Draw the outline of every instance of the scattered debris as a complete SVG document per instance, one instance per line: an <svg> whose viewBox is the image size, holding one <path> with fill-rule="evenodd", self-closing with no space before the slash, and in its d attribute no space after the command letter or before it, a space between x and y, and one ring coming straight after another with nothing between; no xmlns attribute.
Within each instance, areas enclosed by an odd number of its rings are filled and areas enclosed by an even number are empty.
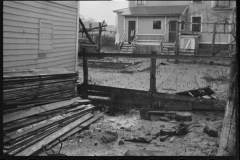
<svg viewBox="0 0 240 160"><path fill-rule="evenodd" d="M118 143L118 145L123 145L124 143L121 139Z"/></svg>
<svg viewBox="0 0 240 160"><path fill-rule="evenodd" d="M105 131L105 133L102 137L101 139L102 139L104 143L107 143L112 142L116 140L117 140L118 136L118 133L117 132L109 131Z"/></svg>
<svg viewBox="0 0 240 160"><path fill-rule="evenodd" d="M187 112L177 112L175 116L175 120L178 121L192 121L192 117L191 113Z"/></svg>
<svg viewBox="0 0 240 160"><path fill-rule="evenodd" d="M153 138L149 136L141 137L134 136L132 137L123 139L125 140L123 141L137 142L146 143L150 143L152 139Z"/></svg>
<svg viewBox="0 0 240 160"><path fill-rule="evenodd" d="M203 132L207 134L212 137L218 137L218 130L214 127L211 125L207 125L203 128Z"/></svg>
<svg viewBox="0 0 240 160"><path fill-rule="evenodd" d="M129 151L125 152L124 156L169 156L163 151L157 151L145 150L133 151L127 150Z"/></svg>

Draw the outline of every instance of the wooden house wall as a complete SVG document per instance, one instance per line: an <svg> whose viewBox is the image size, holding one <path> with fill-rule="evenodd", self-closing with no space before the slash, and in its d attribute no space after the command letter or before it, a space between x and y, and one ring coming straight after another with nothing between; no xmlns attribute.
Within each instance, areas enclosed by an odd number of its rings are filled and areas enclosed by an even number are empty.
<svg viewBox="0 0 240 160"><path fill-rule="evenodd" d="M76 57L77 23L78 11L77 2L64 2L68 5L64 5L64 3L53 2L47 1L4 1L3 4L3 66L4 70L21 69L33 69L56 68L66 68L71 71L75 70L76 61ZM39 53L39 32L40 20L46 20L52 22L54 27L53 28L52 50L45 53Z"/></svg>

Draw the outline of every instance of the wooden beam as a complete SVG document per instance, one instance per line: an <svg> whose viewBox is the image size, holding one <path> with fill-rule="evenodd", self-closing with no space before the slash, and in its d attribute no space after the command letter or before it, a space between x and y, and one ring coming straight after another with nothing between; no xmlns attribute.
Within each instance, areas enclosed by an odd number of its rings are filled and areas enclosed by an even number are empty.
<svg viewBox="0 0 240 160"><path fill-rule="evenodd" d="M78 132L87 127L91 124L95 122L99 119L105 115L102 113L101 113L97 115L85 122L80 125L72 130L63 135L59 137L59 140L62 141L69 137L75 133ZM50 148L55 146L60 142L57 140L55 140L53 141L47 145L48 148L46 149L50 149Z"/></svg>
<svg viewBox="0 0 240 160"><path fill-rule="evenodd" d="M216 23L214 23L213 26L213 30L212 43L212 50L211 54L213 57L214 51L215 42L216 28Z"/></svg>
<svg viewBox="0 0 240 160"><path fill-rule="evenodd" d="M218 60L231 61L235 59L235 57L218 57L206 56L202 56L184 55L161 55L157 54L156 57L158 59L175 59L182 60L180 59L187 60L197 60L195 59L202 60ZM148 58L148 59L153 57L152 55L148 54L137 54L119 53L100 53L102 54L96 53L87 53L79 55L82 57L119 57L136 58Z"/></svg>
<svg viewBox="0 0 240 160"><path fill-rule="evenodd" d="M178 55L178 51L179 37L179 23L180 22L176 21L176 37L175 50L175 55Z"/></svg>
<svg viewBox="0 0 240 160"><path fill-rule="evenodd" d="M101 44L101 31L102 33L101 23L99 23L99 30L98 43L98 50L100 54Z"/></svg>
<svg viewBox="0 0 240 160"><path fill-rule="evenodd" d="M17 154L17 156L28 156L35 152L41 148L42 148L42 146L46 145L52 141L56 139L62 135L73 129L93 116L93 115L89 113L89 114L86 115L73 122L57 131L46 137L40 141L33 145L29 147Z"/></svg>
<svg viewBox="0 0 240 160"><path fill-rule="evenodd" d="M87 57L83 57L83 82L84 84L88 84L88 64ZM83 50L83 54L86 53L86 49L84 47Z"/></svg>
<svg viewBox="0 0 240 160"><path fill-rule="evenodd" d="M152 51L152 53L151 53L153 57L152 59L151 57L151 64L150 79L150 92L154 92L152 93L156 92L156 58L155 57L157 53L156 51Z"/></svg>
<svg viewBox="0 0 240 160"><path fill-rule="evenodd" d="M90 42L90 43L94 43L91 38L89 34L88 33L88 32L85 27L85 26L79 17L79 22L81 25L83 30Z"/></svg>
<svg viewBox="0 0 240 160"><path fill-rule="evenodd" d="M12 121L20 119L37 114L38 114L55 109L68 106L74 103L78 99L74 98L71 100L58 102L44 105L31 108L25 110L12 113L5 115L3 115L3 123L7 123ZM89 103L92 101L83 99L78 101L79 104L84 104Z"/></svg>

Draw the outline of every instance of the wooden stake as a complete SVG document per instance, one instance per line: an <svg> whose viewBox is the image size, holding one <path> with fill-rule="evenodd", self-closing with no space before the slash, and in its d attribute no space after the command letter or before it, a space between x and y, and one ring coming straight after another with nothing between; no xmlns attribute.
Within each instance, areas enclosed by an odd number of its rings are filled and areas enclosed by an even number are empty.
<svg viewBox="0 0 240 160"><path fill-rule="evenodd" d="M99 52L100 54L101 44L101 31L102 33L101 23L99 23L99 37L97 38L99 38L98 42L98 46Z"/></svg>
<svg viewBox="0 0 240 160"><path fill-rule="evenodd" d="M176 38L175 51L175 55L178 55L178 50L179 36L179 24L177 20L176 25Z"/></svg>
<svg viewBox="0 0 240 160"><path fill-rule="evenodd" d="M214 56L214 47L215 41L216 27L216 23L214 23L213 26L213 31L212 44L212 54L210 55Z"/></svg>
<svg viewBox="0 0 240 160"><path fill-rule="evenodd" d="M151 64L150 79L150 92L156 92L156 60L155 55L158 53L156 51L152 51L152 53L151 53L153 57L152 59L151 57Z"/></svg>
<svg viewBox="0 0 240 160"><path fill-rule="evenodd" d="M87 57L83 57L83 82L84 84L88 84L88 66ZM86 52L86 50L84 47L83 49L83 54L87 53Z"/></svg>

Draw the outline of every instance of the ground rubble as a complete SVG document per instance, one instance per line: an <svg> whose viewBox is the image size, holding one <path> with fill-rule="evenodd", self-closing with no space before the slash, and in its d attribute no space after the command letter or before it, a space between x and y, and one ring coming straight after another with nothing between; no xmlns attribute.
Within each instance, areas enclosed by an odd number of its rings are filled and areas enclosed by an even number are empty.
<svg viewBox="0 0 240 160"><path fill-rule="evenodd" d="M205 126L210 124L218 129L218 136L221 131L221 122L223 118L223 113L219 112L211 113L213 112L192 112L192 121L198 123L192 127L187 134L180 136L176 136L175 138L169 137L163 142L160 141L160 137L153 138L160 130L162 128L172 128L179 123L173 120L166 122L158 120L156 121L142 120L138 110L131 110L128 114L118 113L115 117L106 115L95 123L93 124L87 129L74 135L67 140L63 142L63 147L61 153L71 156L123 156L128 150L133 151L142 150L163 152L167 155L180 156L213 156L217 153L219 142L219 136L215 137L210 136L203 131ZM145 143L125 141L126 137L152 137L150 143ZM103 137L107 132L117 132L117 138L110 142L103 141ZM58 150L57 145L54 149Z"/></svg>

